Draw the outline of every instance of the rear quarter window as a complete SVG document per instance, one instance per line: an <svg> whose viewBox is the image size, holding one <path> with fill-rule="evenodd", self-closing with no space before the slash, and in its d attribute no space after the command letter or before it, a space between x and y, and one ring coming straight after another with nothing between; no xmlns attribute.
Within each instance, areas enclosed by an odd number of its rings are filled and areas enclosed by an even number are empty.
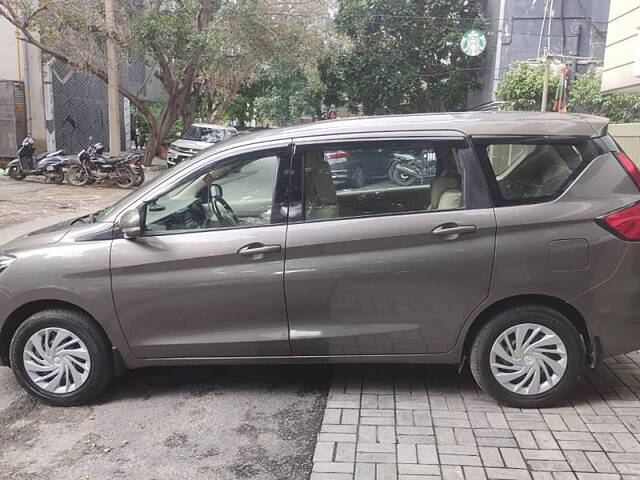
<svg viewBox="0 0 640 480"><path fill-rule="evenodd" d="M499 206L546 202L552 200L562 194L586 166L596 157L604 151L600 144L593 139L555 141L521 138L523 139L484 139L473 143L485 167L495 204Z"/></svg>

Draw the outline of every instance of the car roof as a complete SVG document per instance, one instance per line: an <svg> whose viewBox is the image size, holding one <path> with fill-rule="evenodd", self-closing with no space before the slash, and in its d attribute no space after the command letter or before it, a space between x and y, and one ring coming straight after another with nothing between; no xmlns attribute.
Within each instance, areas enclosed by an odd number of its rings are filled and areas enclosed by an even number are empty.
<svg viewBox="0 0 640 480"><path fill-rule="evenodd" d="M203 123L197 122L199 123L194 123L190 126L209 128L226 129L227 129L230 128L222 125L214 124Z"/></svg>
<svg viewBox="0 0 640 480"><path fill-rule="evenodd" d="M238 145L292 138L312 137L326 135L386 132L402 132L435 130L442 131L455 131L471 136L543 136L584 137L600 136L605 134L609 119L592 115L543 112L461 112L459 113L441 113L356 117L322 121L290 127L264 130L247 135L239 136L225 142L228 147L231 142Z"/></svg>

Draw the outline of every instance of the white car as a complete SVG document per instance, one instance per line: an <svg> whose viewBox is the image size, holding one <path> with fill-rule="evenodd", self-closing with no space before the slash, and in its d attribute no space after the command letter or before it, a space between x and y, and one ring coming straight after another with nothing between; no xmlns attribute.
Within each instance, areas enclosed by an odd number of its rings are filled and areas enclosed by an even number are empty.
<svg viewBox="0 0 640 480"><path fill-rule="evenodd" d="M235 128L212 124L200 123L195 123L190 126L181 138L173 142L169 147L167 161L169 167L175 166L182 161L189 158L198 152L212 145L237 135L237 131Z"/></svg>

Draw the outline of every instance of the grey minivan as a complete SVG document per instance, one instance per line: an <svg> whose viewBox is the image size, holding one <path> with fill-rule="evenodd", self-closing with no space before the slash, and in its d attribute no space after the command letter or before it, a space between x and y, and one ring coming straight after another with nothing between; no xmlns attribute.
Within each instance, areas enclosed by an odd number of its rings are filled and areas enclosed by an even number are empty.
<svg viewBox="0 0 640 480"><path fill-rule="evenodd" d="M565 397L582 371L605 357L640 349L640 171L607 134L607 119L584 115L512 113L461 113L360 118L323 122L240 137L216 145L100 212L28 234L0 248L0 363L11 367L21 385L34 395L54 405L80 404L99 394L122 369L159 365L320 362L468 363L480 387L502 403L519 407L542 407ZM406 187L381 175L358 189L334 181L326 152L356 152L365 161L387 151L390 157L436 161L427 178Z"/></svg>

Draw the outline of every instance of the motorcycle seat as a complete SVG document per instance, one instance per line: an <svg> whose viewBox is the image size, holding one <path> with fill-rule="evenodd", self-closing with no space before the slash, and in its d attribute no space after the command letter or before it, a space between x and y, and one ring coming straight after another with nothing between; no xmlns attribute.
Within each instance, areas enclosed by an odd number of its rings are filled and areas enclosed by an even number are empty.
<svg viewBox="0 0 640 480"><path fill-rule="evenodd" d="M60 150L51 152L47 152L43 154L39 155L34 158L35 161L39 161L49 156L56 156L65 154L64 150Z"/></svg>

